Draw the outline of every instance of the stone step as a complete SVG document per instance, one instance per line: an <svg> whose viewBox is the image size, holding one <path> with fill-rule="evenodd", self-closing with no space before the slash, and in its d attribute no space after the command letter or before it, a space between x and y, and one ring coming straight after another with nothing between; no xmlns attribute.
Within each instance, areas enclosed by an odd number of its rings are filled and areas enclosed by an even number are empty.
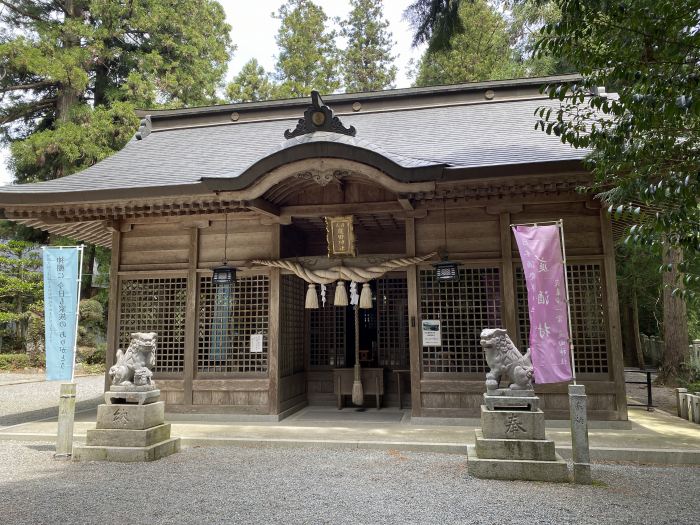
<svg viewBox="0 0 700 525"><path fill-rule="evenodd" d="M127 447L105 446L74 446L72 459L75 461L102 461L125 462L133 462L154 461L180 451L180 438L171 438L146 447Z"/></svg>
<svg viewBox="0 0 700 525"><path fill-rule="evenodd" d="M557 454L555 461L511 460L499 459L490 459L468 456L468 471L470 475L483 479L516 480L560 482L571 482L567 463Z"/></svg>
<svg viewBox="0 0 700 525"><path fill-rule="evenodd" d="M102 404L98 406L97 415L97 423L96 427L99 429L123 429L142 430L154 427L163 424L165 415L164 408L164 402L160 401L154 403L142 405L134 404Z"/></svg>
<svg viewBox="0 0 700 525"><path fill-rule="evenodd" d="M556 461L555 445L553 440L499 439L489 439L483 437L482 429L476 429L476 453L479 458L486 459L506 459L521 460Z"/></svg>
<svg viewBox="0 0 700 525"><path fill-rule="evenodd" d="M485 405L481 405L481 419L483 436L489 439L514 439L541 440L545 439L545 421L544 414L541 410L533 411L501 410L488 410Z"/></svg>
<svg viewBox="0 0 700 525"><path fill-rule="evenodd" d="M166 423L147 429L142 430L128 429L93 429L87 430L86 437L86 445L91 446L109 446L132 447L146 447L168 439L170 438L171 424Z"/></svg>

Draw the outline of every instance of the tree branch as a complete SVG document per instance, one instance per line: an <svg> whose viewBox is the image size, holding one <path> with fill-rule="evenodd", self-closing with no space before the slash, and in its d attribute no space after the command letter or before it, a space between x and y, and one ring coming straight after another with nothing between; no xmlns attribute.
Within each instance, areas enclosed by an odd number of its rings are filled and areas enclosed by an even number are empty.
<svg viewBox="0 0 700 525"><path fill-rule="evenodd" d="M48 81L42 81L33 83L16 85L0 88L0 92L4 93L9 91L24 90L35 89L43 87L56 86L57 84L56 82Z"/></svg>
<svg viewBox="0 0 700 525"><path fill-rule="evenodd" d="M38 22L47 22L43 19L42 18L22 10L18 7L4 0L0 0L0 4L5 6L17 14Z"/></svg>
<svg viewBox="0 0 700 525"><path fill-rule="evenodd" d="M4 125L29 115L34 114L43 109L54 106L57 101L56 97L32 104L24 105L13 112L1 118L0 119L0 125Z"/></svg>

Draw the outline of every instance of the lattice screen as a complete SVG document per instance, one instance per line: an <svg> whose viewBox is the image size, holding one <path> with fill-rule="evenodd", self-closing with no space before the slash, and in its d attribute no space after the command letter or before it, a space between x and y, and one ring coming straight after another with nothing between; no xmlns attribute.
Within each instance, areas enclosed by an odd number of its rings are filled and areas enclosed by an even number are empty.
<svg viewBox="0 0 700 525"><path fill-rule="evenodd" d="M303 280L291 275L282 275L281 282L280 339L280 368L281 376L285 377L304 370L304 341L305 313L304 308L306 285Z"/></svg>
<svg viewBox="0 0 700 525"><path fill-rule="evenodd" d="M377 280L376 294L377 298L377 339L379 366L394 369L407 369L409 365L408 305L407 290L407 282L405 277L399 278L385 278Z"/></svg>
<svg viewBox="0 0 700 525"><path fill-rule="evenodd" d="M200 276L199 282L197 371L202 372L239 373L266 373L268 364L268 326L269 280L265 275L240 278L232 285L215 286L210 276ZM251 352L251 336L255 334L263 334L263 347L260 353Z"/></svg>
<svg viewBox="0 0 700 525"><path fill-rule="evenodd" d="M458 282L438 282L434 276L434 270L421 270L419 274L420 292L421 320L441 320L442 345L437 347L422 347L423 372L477 373L487 371L480 343L480 333L484 328L501 326L501 307L500 268L460 268Z"/></svg>
<svg viewBox="0 0 700 525"><path fill-rule="evenodd" d="M184 367L185 323L187 278L122 279L120 289L119 338L119 347L125 350L128 346L131 332L156 332L158 336L155 372L172 373L182 372Z"/></svg>
<svg viewBox="0 0 700 525"><path fill-rule="evenodd" d="M319 309L309 310L309 355L310 367L345 367L345 344L346 339L345 326L346 307L336 307L332 305L335 292L335 285L328 285L326 295L327 299L326 306L322 306L319 298Z"/></svg>
<svg viewBox="0 0 700 525"><path fill-rule="evenodd" d="M568 280L571 304L572 329L576 370L582 373L608 373L607 343L607 332L605 318L605 307L603 291L602 270L600 264L567 264ZM520 266L515 268L516 287L518 303L519 338L521 350L527 348L529 337L529 322L524 274Z"/></svg>

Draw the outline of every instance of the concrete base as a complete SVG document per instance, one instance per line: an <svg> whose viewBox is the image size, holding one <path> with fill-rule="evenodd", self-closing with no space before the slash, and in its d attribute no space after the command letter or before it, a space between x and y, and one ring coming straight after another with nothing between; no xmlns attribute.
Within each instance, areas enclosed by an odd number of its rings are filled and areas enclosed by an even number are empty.
<svg viewBox="0 0 700 525"><path fill-rule="evenodd" d="M483 395L485 404L488 410L509 409L511 410L520 408L525 410L534 411L539 410L539 398L534 395L534 391L528 390L510 390L502 389L494 393L487 392Z"/></svg>
<svg viewBox="0 0 700 525"><path fill-rule="evenodd" d="M93 429L87 430L86 435L86 445L91 446L134 447L147 447L170 438L171 426L168 422L148 429L140 430Z"/></svg>
<svg viewBox="0 0 700 525"><path fill-rule="evenodd" d="M478 457L469 457L468 462L469 474L475 477L485 479L515 480L561 482L570 482L567 463L557 454L554 461L511 460L503 459L482 459Z"/></svg>
<svg viewBox="0 0 700 525"><path fill-rule="evenodd" d="M77 446L73 448L73 459L77 461L96 461L135 462L156 460L179 451L181 444L180 438L170 438L171 425L164 423L164 402L157 402L148 404L115 404L99 405L97 412L97 428L87 430L86 446Z"/></svg>
<svg viewBox="0 0 700 525"><path fill-rule="evenodd" d="M487 459L506 459L519 460L552 461L556 460L555 446L554 441L550 440L501 439L488 439L483 437L483 433L481 429L476 429L476 454L478 458Z"/></svg>
<svg viewBox="0 0 700 525"><path fill-rule="evenodd" d="M514 439L537 440L545 439L545 425L544 414L541 410L533 411L493 410L488 410L486 406L482 404L481 409L481 422L484 436L490 439Z"/></svg>
<svg viewBox="0 0 700 525"><path fill-rule="evenodd" d="M144 405L132 404L103 404L98 406L97 415L97 429L121 429L142 430L163 424L164 420L164 402L158 402Z"/></svg>
<svg viewBox="0 0 700 525"><path fill-rule="evenodd" d="M483 404L481 410L482 429L475 429L476 441L475 454L468 456L468 473L478 478L488 479L566 482L570 481L567 463L555 451L554 441L545 439L545 424L544 415L541 410L530 411L522 410L490 410Z"/></svg>
<svg viewBox="0 0 700 525"><path fill-rule="evenodd" d="M73 448L73 460L78 461L102 461L125 462L133 462L154 461L180 451L180 438L170 438L166 440L146 447L110 446L77 446Z"/></svg>
<svg viewBox="0 0 700 525"><path fill-rule="evenodd" d="M142 390L114 390L118 388L124 389L127 387L117 387L113 386L112 390L105 392L105 402L108 404L122 404L126 403L147 404L154 403L158 401L160 397L160 390L156 389L150 385L146 387L131 387L135 389L144 389Z"/></svg>

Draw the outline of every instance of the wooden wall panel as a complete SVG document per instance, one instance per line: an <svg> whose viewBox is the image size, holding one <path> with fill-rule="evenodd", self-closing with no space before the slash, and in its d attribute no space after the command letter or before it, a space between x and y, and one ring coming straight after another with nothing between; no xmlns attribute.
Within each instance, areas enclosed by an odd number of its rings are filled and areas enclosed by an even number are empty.
<svg viewBox="0 0 700 525"><path fill-rule="evenodd" d="M511 214L511 220L514 224L563 219L567 255L602 255L603 248L599 212L598 208L592 209L586 206L586 202L542 204L524 205L522 213ZM513 254L517 255L517 246L513 238Z"/></svg>
<svg viewBox="0 0 700 525"><path fill-rule="evenodd" d="M227 248L229 261L245 261L256 258L274 258L273 241L273 226L267 226L253 220L237 220L233 217L229 217ZM211 227L200 230L199 259L199 268L213 267L221 263L224 256L224 242L226 225L224 220L211 221Z"/></svg>
<svg viewBox="0 0 700 525"><path fill-rule="evenodd" d="M451 257L458 258L499 257L501 252L500 235L498 216L489 215L482 209L448 210L445 214L447 233L447 248ZM443 219L443 210L430 210L427 217L415 220L416 244L416 250L419 255L436 251L445 246L445 225Z"/></svg>
<svg viewBox="0 0 700 525"><path fill-rule="evenodd" d="M166 267L170 269L187 266L189 251L190 232L179 223L150 223L146 224L134 224L130 231L123 232L121 236L120 270L137 270L160 269Z"/></svg>

